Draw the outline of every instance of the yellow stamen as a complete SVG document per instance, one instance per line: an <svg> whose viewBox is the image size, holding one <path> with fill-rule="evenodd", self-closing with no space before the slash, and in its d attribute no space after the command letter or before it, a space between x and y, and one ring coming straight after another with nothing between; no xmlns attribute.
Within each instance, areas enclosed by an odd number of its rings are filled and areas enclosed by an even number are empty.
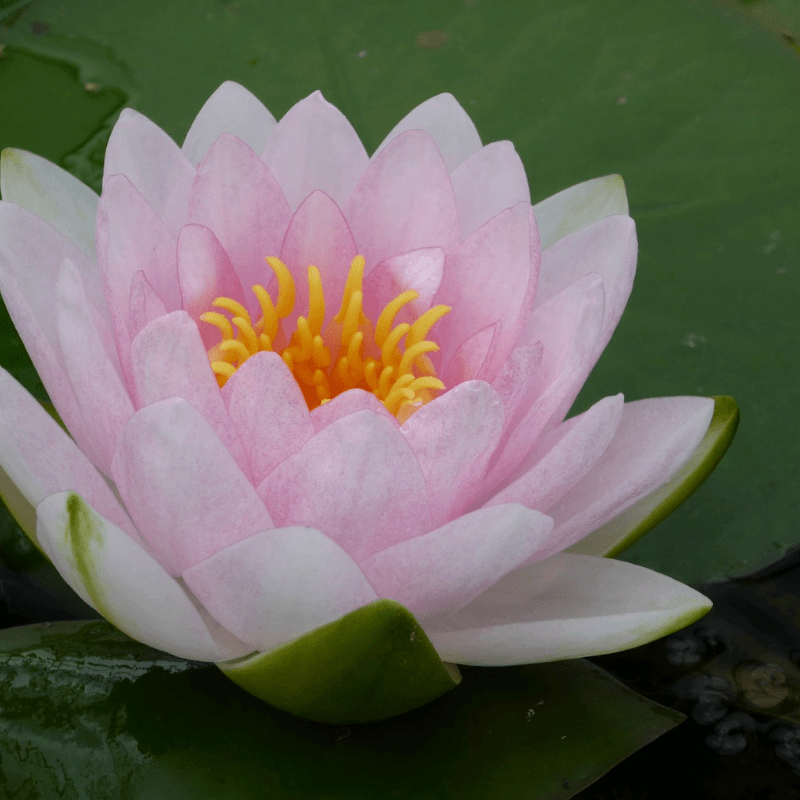
<svg viewBox="0 0 800 800"><path fill-rule="evenodd" d="M250 288L255 294L261 306L262 312L262 317L260 322L263 327L265 334L269 337L270 341L274 341L277 335L278 329L278 317L275 308L269 295L262 285L255 285Z"/></svg>
<svg viewBox="0 0 800 800"><path fill-rule="evenodd" d="M391 392L384 402L385 407L393 414L396 414L402 402L406 402L413 401L415 396L413 391L407 388L402 388Z"/></svg>
<svg viewBox="0 0 800 800"><path fill-rule="evenodd" d="M434 352L440 349L436 343L428 341L422 341L410 347L406 338L406 349L400 361L398 368L399 374L407 373L416 358L426 352Z"/></svg>
<svg viewBox="0 0 800 800"><path fill-rule="evenodd" d="M282 261L275 257L269 256L265 259L274 272L277 278L279 286L279 293L278 300L275 310L278 317L283 318L289 315L293 310L295 298L295 287L293 278L290 271Z"/></svg>
<svg viewBox="0 0 800 800"><path fill-rule="evenodd" d="M365 264L363 256L357 255L351 263L343 294L341 307L335 316L333 320L341 325L350 303L353 292L362 292L363 273ZM359 323L364 324L368 319L362 314L360 314Z"/></svg>
<svg viewBox="0 0 800 800"><path fill-rule="evenodd" d="M309 299L309 309L308 322L310 329L315 336L321 332L325 314L325 303L321 277L318 268L312 265L308 266Z"/></svg>
<svg viewBox="0 0 800 800"><path fill-rule="evenodd" d="M381 355L383 363L395 366L400 360L396 350L397 346L402 338L410 329L410 325L406 323L402 323L393 329L389 335L385 340L381 348Z"/></svg>
<svg viewBox="0 0 800 800"><path fill-rule="evenodd" d="M308 294L308 314L298 316L293 330L287 330L285 320L292 313L295 303L295 283L289 268L277 257L269 256L265 259L277 277L278 297L276 302L261 284L251 286L263 314L254 325L246 308L232 298L218 297L211 304L230 313L231 318L215 311L204 312L198 319L219 329L222 340L208 351L210 364L219 386L223 386L247 360L259 352L276 350L297 381L310 408L326 403L340 393L355 388L372 391L401 422L446 389L427 354L439 351L437 343L426 339L433 325L451 309L441 304L428 310L411 323L394 324L399 310L418 297L417 291L406 290L390 301L381 312L374 327L363 311L363 278L365 263L361 255L352 259L338 312L325 327L326 306L321 274L315 265L307 266Z"/></svg>
<svg viewBox="0 0 800 800"><path fill-rule="evenodd" d="M251 354L249 350L243 345L241 341L233 340L226 340L219 345L219 349L224 352L229 352L235 355L236 358L241 364L249 358Z"/></svg>
<svg viewBox="0 0 800 800"><path fill-rule="evenodd" d="M239 316L235 316L232 320L233 324L239 329L241 335L239 339L244 339L249 354L253 354L259 350L259 341L250 323L249 317L246 320Z"/></svg>
<svg viewBox="0 0 800 800"><path fill-rule="evenodd" d="M231 325L227 318L223 314L216 312L206 312L200 315L199 319L206 322L216 325L220 330L224 339L229 339L233 338L233 330Z"/></svg>
<svg viewBox="0 0 800 800"><path fill-rule="evenodd" d="M240 304L234 300L224 297L217 297L212 303L212 305L222 308L245 320L248 325L251 325L251 319L246 309Z"/></svg>
<svg viewBox="0 0 800 800"><path fill-rule="evenodd" d="M406 343L406 347L410 348L422 341L427 335L435 323L437 321L451 310L450 307L443 305L437 305L424 312L412 325Z"/></svg>
<svg viewBox="0 0 800 800"><path fill-rule="evenodd" d="M217 378L220 389L228 379L235 373L236 369L234 366L226 362L215 361L211 363L211 367Z"/></svg>
<svg viewBox="0 0 800 800"><path fill-rule="evenodd" d="M327 347L325 347L324 342L321 336L316 335L312 342L312 359L316 367L321 368L325 368L329 366L331 362L331 357L330 352Z"/></svg>
<svg viewBox="0 0 800 800"><path fill-rule="evenodd" d="M407 304L418 297L418 293L412 290L409 290L402 293L388 304L379 316L375 329L375 340L378 347L382 347L385 340L389 334L395 317L403 305Z"/></svg>
<svg viewBox="0 0 800 800"><path fill-rule="evenodd" d="M394 370L392 366L387 366L382 371L379 380L377 389L375 392L379 398L384 399L389 393L391 387Z"/></svg>

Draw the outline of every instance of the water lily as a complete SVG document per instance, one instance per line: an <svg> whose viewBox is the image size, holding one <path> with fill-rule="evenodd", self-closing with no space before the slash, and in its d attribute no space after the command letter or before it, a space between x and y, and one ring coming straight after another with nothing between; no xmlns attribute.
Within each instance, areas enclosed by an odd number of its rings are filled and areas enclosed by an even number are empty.
<svg viewBox="0 0 800 800"><path fill-rule="evenodd" d="M638 244L619 175L585 182L531 207L526 171L509 141L482 145L473 123L451 95L437 95L403 117L370 158L346 118L317 92L293 106L279 123L245 88L228 81L207 100L180 148L150 120L133 110L123 110L108 143L101 197L47 160L20 150L4 150L0 172L0 287L6 306L67 432L5 371L0 371L0 460L3 498L19 522L80 596L131 637L180 656L216 663L273 650L383 597L396 601L413 613L443 661L476 665L522 664L610 652L647 642L703 616L711 603L691 588L644 568L607 558L609 524L672 481L703 441L715 407L711 398L671 397L625 403L618 394L565 421L566 414L622 315L633 281Z"/></svg>

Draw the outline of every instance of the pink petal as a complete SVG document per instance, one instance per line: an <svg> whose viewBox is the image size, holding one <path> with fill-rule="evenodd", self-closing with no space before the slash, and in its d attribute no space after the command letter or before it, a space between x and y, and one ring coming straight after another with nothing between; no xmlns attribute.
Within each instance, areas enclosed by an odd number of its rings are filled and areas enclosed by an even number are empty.
<svg viewBox="0 0 800 800"><path fill-rule="evenodd" d="M293 330L298 316L308 316L308 290L307 267L314 264L320 271L326 302L326 323L338 312L351 262L357 254L356 246L350 229L341 211L333 200L321 191L313 191L301 204L291 219L281 247L280 258L289 267L295 278L295 303L293 312L284 324L284 330Z"/></svg>
<svg viewBox="0 0 800 800"><path fill-rule="evenodd" d="M250 465L241 440L223 400L196 325L185 311L177 311L153 320L135 338L130 348L138 409L169 398L180 397L190 404L204 419L228 450L244 474L251 477Z"/></svg>
<svg viewBox="0 0 800 800"><path fill-rule="evenodd" d="M228 133L236 136L256 152L261 152L277 123L274 117L254 95L244 87L232 81L225 81L209 98L203 106L189 129L182 147L183 154L196 166L201 160L205 153L221 134Z"/></svg>
<svg viewBox="0 0 800 800"><path fill-rule="evenodd" d="M420 131L409 131L396 138L372 161L345 206L345 215L350 223L359 251L365 258L368 270L385 258L412 250L429 247L441 247L448 253L459 243L459 228L454 196L447 169L434 142L428 134Z"/></svg>
<svg viewBox="0 0 800 800"><path fill-rule="evenodd" d="M463 382L475 379L480 375L484 375L484 369L494 340L502 324L498 321L483 328L470 335L466 340L462 342L439 374L446 387L453 387ZM444 337L437 337L441 341Z"/></svg>
<svg viewBox="0 0 800 800"><path fill-rule="evenodd" d="M161 567L146 551L115 525L72 492L60 492L47 497L37 507L37 534L44 550L65 580L83 599L117 627L137 640L184 658L208 661L222 661L248 654L252 650L209 617L205 611L198 609L184 588Z"/></svg>
<svg viewBox="0 0 800 800"><path fill-rule="evenodd" d="M262 159L277 179L291 208L296 209L313 190L321 190L330 196L336 203L341 204L349 197L368 164L368 157L358 136L345 116L316 91L293 106L280 121L264 148Z"/></svg>
<svg viewBox="0 0 800 800"><path fill-rule="evenodd" d="M424 478L417 461L396 426L384 417L364 410L345 417L329 425L307 442L299 452L286 459L257 488L278 526L300 525L317 528L331 538L358 562L395 543L428 531L432 527Z"/></svg>
<svg viewBox="0 0 800 800"><path fill-rule="evenodd" d="M518 476L488 501L488 506L510 503L517 503L546 512L570 490L592 467L607 448L618 428L622 417L623 398L621 394L600 400L586 412L567 421L542 435L529 455L515 472Z"/></svg>
<svg viewBox="0 0 800 800"><path fill-rule="evenodd" d="M274 352L260 352L248 359L225 384L221 393L231 419L248 454L253 481L256 486L285 459L297 451L313 436L314 432L306 402L296 381L280 357Z"/></svg>
<svg viewBox="0 0 800 800"><path fill-rule="evenodd" d="M511 141L500 141L491 143L477 151L451 174L451 178L458 208L462 241L466 239L496 215L520 202L530 203L530 194L524 167Z"/></svg>
<svg viewBox="0 0 800 800"><path fill-rule="evenodd" d="M428 618L453 614L485 591L509 572L524 563L546 538L552 527L552 519L516 503L492 508L486 508L461 516L426 534L400 542L373 555L362 563L362 569L380 597L393 599L401 603L423 622Z"/></svg>
<svg viewBox="0 0 800 800"><path fill-rule="evenodd" d="M199 413L183 398L173 398L153 403L139 410L129 421L124 431L112 465L112 474L121 496L152 553L170 574L177 575L226 546L274 526L264 505L226 447Z"/></svg>
<svg viewBox="0 0 800 800"><path fill-rule="evenodd" d="M128 314L131 335L135 337L148 324L157 318L163 316L168 313L163 303L141 269L134 274L131 283Z"/></svg>
<svg viewBox="0 0 800 800"><path fill-rule="evenodd" d="M533 344L523 345L514 349L509 356L497 377L491 384L502 400L505 414L504 429L510 426L523 400L537 382L538 373L543 357L543 347L540 341Z"/></svg>
<svg viewBox="0 0 800 800"><path fill-rule="evenodd" d="M132 285L137 271L143 271L148 282L165 308L170 311L180 307L180 294L178 285L174 240L153 210L125 176L112 176L106 179L103 193L98 208L97 235L98 263L102 278L106 302L110 315L126 385L131 385L129 346L136 333L130 315Z"/></svg>
<svg viewBox="0 0 800 800"><path fill-rule="evenodd" d="M111 176L123 174L145 199L159 217L172 236L176 236L181 226L187 221L192 183L194 178L194 168L175 143L166 133L146 117L132 109L123 109L113 129L106 149L104 167L103 195L106 191L106 183Z"/></svg>
<svg viewBox="0 0 800 800"><path fill-rule="evenodd" d="M422 130L428 133L434 141L449 172L453 172L457 167L481 147L481 141L475 125L452 94L442 93L426 100L410 112L396 125L377 149L373 156L373 160L396 138L405 132L415 130Z"/></svg>
<svg viewBox="0 0 800 800"><path fill-rule="evenodd" d="M191 224L183 227L178 237L177 262L178 279L181 293L182 307L197 324L206 350L220 343L220 332L216 327L199 319L201 314L215 309L211 303L218 297L228 297L246 306L245 292L226 252L212 231L203 225Z"/></svg>
<svg viewBox="0 0 800 800"><path fill-rule="evenodd" d="M0 466L28 503L33 509L46 497L54 493L71 490L79 493L107 519L123 530L135 541L140 541L140 537L126 511L117 499L102 476L75 443L31 395L7 372L0 367ZM35 518L30 518L26 533L35 536Z"/></svg>
<svg viewBox="0 0 800 800"><path fill-rule="evenodd" d="M291 216L291 212L278 183L259 157L245 144L234 136L223 133L209 149L198 167L191 200L191 220L202 224L212 230L227 253L239 278L248 300L246 307L257 317L258 303L249 290L253 284L267 285L273 275L264 258L278 254Z"/></svg>
<svg viewBox="0 0 800 800"><path fill-rule="evenodd" d="M70 258L75 263L83 263L87 270L92 268L78 250L32 213L9 203L0 201L0 288L6 308L49 396L75 440L95 465L102 461L90 442L89 424L84 418L65 372L63 355L56 326L55 299L58 271L65 258Z"/></svg>
<svg viewBox="0 0 800 800"><path fill-rule="evenodd" d="M100 459L99 468L108 475L116 446L126 422L134 412L133 404L121 376L117 358L110 359L104 343L111 337L101 318L96 319L104 326L99 332L87 310L89 306L78 270L69 259L65 259L58 278L56 305L55 309L56 323L64 361L64 367L84 419L91 422L86 431L92 442L92 449Z"/></svg>
<svg viewBox="0 0 800 800"><path fill-rule="evenodd" d="M431 516L434 525L439 525L459 514L468 503L475 488L483 477L490 458L498 442L502 431L504 415L502 402L490 385L482 381L468 381L455 387L421 408L402 425L400 429L418 462L424 476L430 499Z"/></svg>
<svg viewBox="0 0 800 800"><path fill-rule="evenodd" d="M442 350L442 362L446 365L457 346L481 328L499 321L501 325L492 343L482 374L489 380L494 378L514 346L531 307L536 289L539 259L537 234L529 205L520 203L494 217L448 256L443 280L434 302L451 306L453 310L439 323L440 334L449 344Z"/></svg>
<svg viewBox="0 0 800 800"><path fill-rule="evenodd" d="M422 248L385 259L375 266L364 279L364 309L367 317L375 321L388 303L404 291L411 289L417 292L420 296L403 307L395 318L397 323L406 322L411 323L431 307L433 299L441 284L444 269L445 255L441 248Z"/></svg>
<svg viewBox="0 0 800 800"><path fill-rule="evenodd" d="M377 599L377 595L355 562L333 541L318 530L304 527L288 527L261 532L221 550L185 572L183 576L188 586L214 617L241 639L261 651L269 651Z"/></svg>
<svg viewBox="0 0 800 800"><path fill-rule="evenodd" d="M588 371L586 367L592 357L602 321L604 296L602 280L597 276L589 275L564 290L532 313L521 340L532 343L541 341L543 348L543 358L532 387L520 403L515 420L504 428L503 439L483 486L484 491L491 490L508 478L530 451L540 434L550 426L562 420L584 382Z"/></svg>
<svg viewBox="0 0 800 800"><path fill-rule="evenodd" d="M352 389L339 394L329 402L319 406L312 410L310 416L314 429L317 433L329 425L344 417L362 411L368 411L383 417L390 421L396 427L400 427L399 422L373 393L360 389Z"/></svg>
<svg viewBox="0 0 800 800"><path fill-rule="evenodd" d="M177 276L175 238L166 228L147 201L125 176L113 176L106 179L100 203L108 240L105 251L100 258L100 268L108 277L127 274L131 279L136 270L142 270L170 312L180 307L180 298ZM131 283L123 281L126 293Z"/></svg>
<svg viewBox="0 0 800 800"><path fill-rule="evenodd" d="M561 239L542 253L541 275L535 305L539 306L575 281L590 273L602 275L606 298L602 328L595 347L594 360L587 366L590 370L607 344L625 307L632 288L637 258L637 245L635 225L631 217L621 216L607 217Z"/></svg>
<svg viewBox="0 0 800 800"><path fill-rule="evenodd" d="M620 425L612 442L592 468L562 499L548 510L555 521L555 528L545 547L535 557L538 561L568 547L619 514L643 497L666 483L690 457L704 436L713 415L714 403L712 399L699 397L670 397L642 400L625 404Z"/></svg>

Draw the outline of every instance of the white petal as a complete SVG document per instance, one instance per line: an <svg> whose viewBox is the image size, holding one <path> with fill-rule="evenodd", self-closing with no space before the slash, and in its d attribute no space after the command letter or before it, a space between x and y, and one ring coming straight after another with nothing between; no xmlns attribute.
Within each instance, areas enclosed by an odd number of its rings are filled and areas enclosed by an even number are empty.
<svg viewBox="0 0 800 800"><path fill-rule="evenodd" d="M222 133L230 133L243 141L256 152L261 152L277 123L274 117L256 97L244 87L234 81L225 81L209 98L203 106L189 129L182 147L183 154L195 165L199 163L206 151Z"/></svg>
<svg viewBox="0 0 800 800"><path fill-rule="evenodd" d="M184 658L216 662L246 655L252 649L237 640L228 632L212 629L183 589L149 554L126 534L91 508L82 498L71 492L59 492L44 499L37 507L37 536L43 548L62 576L79 595L118 628L139 641Z"/></svg>
<svg viewBox="0 0 800 800"><path fill-rule="evenodd" d="M430 621L423 626L442 659L449 662L481 666L502 666L570 659L613 652L641 645L680 629L702 617L711 608L711 602L698 592L668 577L636 565L604 558L564 553L512 572L453 616Z"/></svg>
<svg viewBox="0 0 800 800"><path fill-rule="evenodd" d="M134 537L139 537L134 525L102 476L69 436L28 392L7 372L0 367L0 473L4 473L11 483L1 487L5 501L15 518L26 533L34 539L36 532L35 507L50 494L70 490L78 492L108 519Z"/></svg>
<svg viewBox="0 0 800 800"><path fill-rule="evenodd" d="M374 159L380 151L396 137L409 130L424 130L433 138L450 173L481 147L481 141L475 125L453 95L445 92L425 101L410 112L396 125L379 146L372 157Z"/></svg>
<svg viewBox="0 0 800 800"><path fill-rule="evenodd" d="M543 250L560 239L607 216L628 214L628 205L624 182L620 175L610 175L587 181L564 190L536 204L533 208L539 228Z"/></svg>
<svg viewBox="0 0 800 800"><path fill-rule="evenodd" d="M5 148L0 157L0 192L5 200L32 211L65 237L86 255L91 262L96 263L95 244L95 222L98 197L89 187L55 164L41 157L23 150Z"/></svg>

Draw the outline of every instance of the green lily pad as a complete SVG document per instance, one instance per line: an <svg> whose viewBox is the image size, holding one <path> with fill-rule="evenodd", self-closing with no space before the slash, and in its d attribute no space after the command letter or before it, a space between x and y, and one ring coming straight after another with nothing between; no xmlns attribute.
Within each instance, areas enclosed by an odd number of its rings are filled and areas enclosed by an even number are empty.
<svg viewBox="0 0 800 800"><path fill-rule="evenodd" d="M628 399L679 394L735 395L746 422L733 449L697 495L624 553L624 558L696 584L767 564L800 542L794 507L798 491L793 429L800 378L793 350L800 336L797 277L800 260L800 167L796 144L800 107L796 102L797 49L782 33L785 23L759 18L758 9L772 7L792 21L791 0L749 4L746 10L708 0L653 0L649 3L513 0L500 4L453 0L409 0L405 3L311 0L302 5L214 0L122 3L42 1L13 5L4 23L0 105L16 109L0 121L0 146L24 147L56 160L98 188L104 138L122 97L181 140L202 103L224 79L237 80L255 92L278 117L300 98L318 88L350 118L369 150L374 149L403 113L436 92L451 91L471 114L484 141L512 139L526 167L534 201L596 175L623 174L640 240L639 269L632 297L615 335L576 403L576 414L601 397L623 391ZM0 311L0 361L41 397L36 377L12 327Z"/></svg>
<svg viewBox="0 0 800 800"><path fill-rule="evenodd" d="M509 798L556 800L571 797L621 760L676 725L684 717L634 693L594 665L583 660L520 667L463 669L464 682L432 703L388 720L357 725L332 725L300 719L254 699L225 678L215 667L172 657L136 643L103 622L25 626L0 632L0 762L7 795L51 799L101 797L105 800L237 800L312 797L328 800L373 800L378 796L419 800Z"/></svg>
<svg viewBox="0 0 800 800"><path fill-rule="evenodd" d="M569 552L612 557L622 552L669 515L695 491L717 465L732 441L739 422L739 409L732 397L714 397L715 405L714 414L704 437L694 454L670 481L585 538L569 548Z"/></svg>
<svg viewBox="0 0 800 800"><path fill-rule="evenodd" d="M225 675L248 692L278 708L315 721L335 723L356 723L385 719L421 706L455 687L462 680L457 667L443 662L412 614L399 603L383 599L364 606L275 650L218 665Z"/></svg>

